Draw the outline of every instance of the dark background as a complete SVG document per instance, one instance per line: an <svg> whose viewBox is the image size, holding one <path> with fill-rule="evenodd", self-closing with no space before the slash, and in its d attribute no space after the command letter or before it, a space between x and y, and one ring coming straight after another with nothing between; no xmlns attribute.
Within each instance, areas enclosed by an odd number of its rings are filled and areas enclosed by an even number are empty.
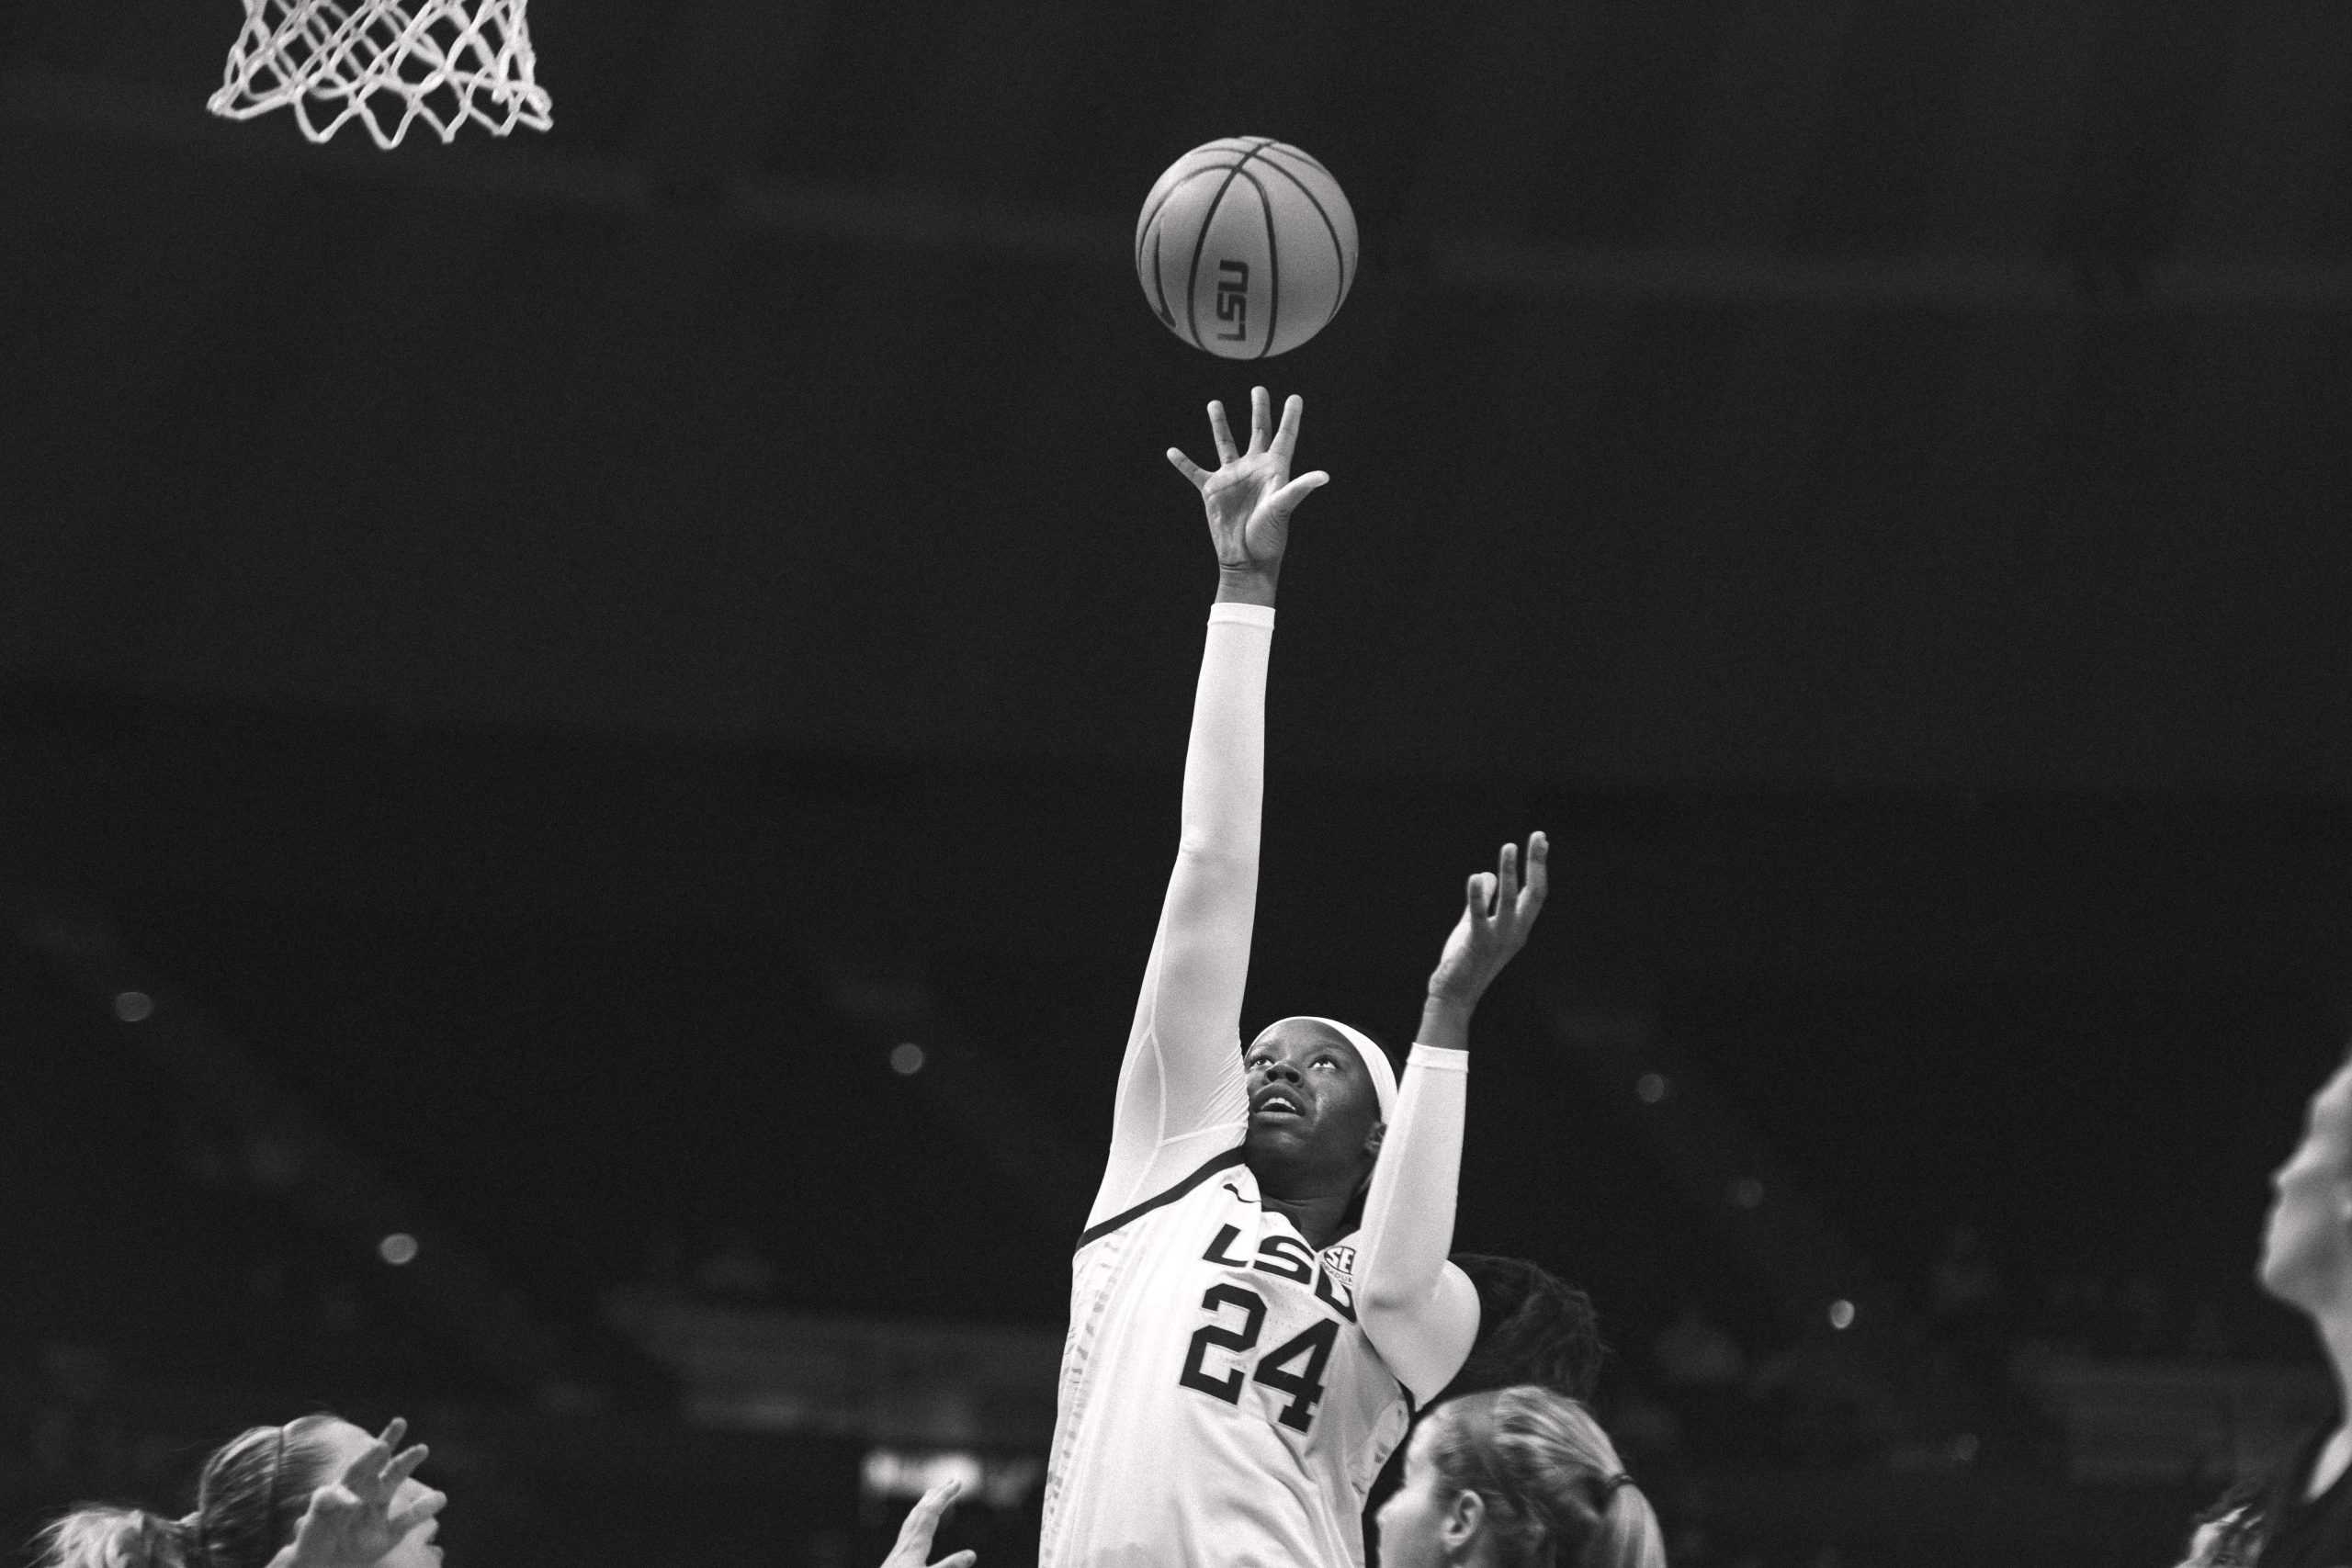
<svg viewBox="0 0 2352 1568"><path fill-rule="evenodd" d="M1557 843L1553 907L1482 1019L1459 1241L1535 1257L1592 1290L1618 1353L1603 1405L1634 1427L1661 1400L1655 1336L1694 1301L1760 1366L1815 1337L1825 1301L1860 1301L1900 1419L1849 1453L1770 1419L1711 1452L1686 1411L1676 1466L1878 1473L1890 1454L1982 1432L1981 1471L2060 1484L2064 1447L2019 1389L2018 1352L2232 1366L2308 1359L2301 1327L2252 1288L2266 1178L2346 1036L2351 908L2352 13L2222 4L1242 6L538 1L530 17L554 132L310 147L287 118L208 118L234 6L21 7L0 39L0 882L8 903L5 1325L26 1432L64 1408L206 1443L311 1404L470 1412L479 1539L514 1562L633 1496L647 1539L707 1555L729 1450L580 1501L519 1461L616 1422L656 1454L673 1391L598 1307L622 1287L795 1311L1059 1326L1068 1266L1166 863L1211 558L1166 446L1206 452L1205 400L1306 394L1302 466L1327 467L1282 584L1259 939L1246 1021L1332 1010L1404 1041L1464 874L1537 825ZM1363 226L1363 276L1333 326L1272 366L1213 362L1151 320L1127 260L1136 204L1177 153L1231 133L1280 135L1335 171ZM187 1453L97 1450L25 1474L10 1518L193 1469ZM2186 1454L2179 1486L2145 1496L2125 1562L2174 1545L2215 1463ZM1971 1232L1998 1301L1956 1310L1935 1271ZM1820 1517L1751 1549L1796 1562L1847 1527ZM1724 1508L1688 1562L1743 1560ZM397 1273L371 1252L396 1227L424 1245Z"/></svg>

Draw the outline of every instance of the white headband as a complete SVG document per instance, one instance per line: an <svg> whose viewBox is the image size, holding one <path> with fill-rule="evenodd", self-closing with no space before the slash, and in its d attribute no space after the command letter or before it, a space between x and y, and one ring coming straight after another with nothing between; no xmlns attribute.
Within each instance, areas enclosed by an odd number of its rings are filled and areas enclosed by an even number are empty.
<svg viewBox="0 0 2352 1568"><path fill-rule="evenodd" d="M1313 1015L1295 1015L1298 1019L1321 1024L1336 1032L1353 1046L1363 1060L1374 1083L1383 1122L1393 1120L1395 1103L1398 1091L1396 1076L1387 1055L1374 1041L1362 1032L1333 1019Z"/></svg>

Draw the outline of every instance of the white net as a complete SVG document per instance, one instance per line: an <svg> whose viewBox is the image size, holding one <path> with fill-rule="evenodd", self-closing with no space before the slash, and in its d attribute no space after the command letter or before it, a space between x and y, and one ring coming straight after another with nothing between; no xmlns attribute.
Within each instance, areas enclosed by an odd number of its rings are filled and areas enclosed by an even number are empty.
<svg viewBox="0 0 2352 1568"><path fill-rule="evenodd" d="M521 125L546 131L551 123L549 96L534 80L534 61L525 18L525 0L245 0L246 20L229 59L223 84L208 103L212 113L239 119L290 106L308 139L322 142L355 118L362 120L378 145L390 150L418 119L429 124L446 143L468 118L502 136Z"/></svg>

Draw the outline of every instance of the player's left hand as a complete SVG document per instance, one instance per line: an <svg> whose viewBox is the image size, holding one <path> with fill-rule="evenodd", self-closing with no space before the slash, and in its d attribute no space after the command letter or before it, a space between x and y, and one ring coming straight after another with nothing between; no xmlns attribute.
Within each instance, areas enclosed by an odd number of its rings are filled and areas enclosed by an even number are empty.
<svg viewBox="0 0 2352 1568"><path fill-rule="evenodd" d="M373 1444L356 1455L337 1480L316 1489L289 1544L273 1557L267 1568L369 1568L387 1555L413 1529L438 1513L447 1502L447 1495L430 1487L401 1507L392 1506L403 1483L428 1454L423 1444L396 1451L407 1427L404 1420L395 1417Z"/></svg>
<svg viewBox="0 0 2352 1568"><path fill-rule="evenodd" d="M1200 491L1221 571L1273 578L1286 550L1291 516L1303 498L1329 480L1322 469L1292 478L1290 474L1303 415L1304 399L1293 394L1284 403L1279 424L1273 421L1269 390L1261 386L1251 389L1251 424L1248 447L1237 448L1221 401L1207 404L1218 466L1214 471L1202 468L1178 448L1167 449L1167 459Z"/></svg>
<svg viewBox="0 0 2352 1568"><path fill-rule="evenodd" d="M1448 939L1429 985L1429 996L1474 1007L1491 982L1524 943L1546 897L1548 840L1540 830L1530 836L1524 884L1521 882L1516 844L1502 845L1496 872L1474 874L1468 881L1464 912Z"/></svg>
<svg viewBox="0 0 2352 1568"><path fill-rule="evenodd" d="M928 1562L935 1532L960 1491L961 1483L951 1479L930 1489L910 1509L890 1554L885 1559L881 1568L973 1568L978 1553L969 1550L956 1551L935 1565Z"/></svg>

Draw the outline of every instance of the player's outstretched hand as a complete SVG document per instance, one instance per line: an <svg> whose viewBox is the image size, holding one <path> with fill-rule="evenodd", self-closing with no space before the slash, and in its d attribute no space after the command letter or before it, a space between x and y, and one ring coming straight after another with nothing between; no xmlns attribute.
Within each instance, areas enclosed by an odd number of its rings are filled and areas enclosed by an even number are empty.
<svg viewBox="0 0 2352 1568"><path fill-rule="evenodd" d="M900 1530L896 1543L881 1568L973 1568L978 1555L971 1550L959 1551L934 1565L929 1560L935 1532L960 1491L960 1482L949 1480L931 1488L913 1505Z"/></svg>
<svg viewBox="0 0 2352 1568"><path fill-rule="evenodd" d="M268 1568L369 1568L388 1554L408 1533L441 1511L447 1495L430 1487L398 1508L393 1506L403 1483L428 1454L422 1444L396 1452L407 1427L403 1419L394 1417L376 1441L353 1459L337 1480L316 1489L289 1544L277 1552Z"/></svg>
<svg viewBox="0 0 2352 1568"><path fill-rule="evenodd" d="M1203 469L1178 448L1168 449L1168 460L1200 491L1221 570L1274 576L1285 551L1290 516L1304 495L1328 482L1330 476L1319 469L1292 479L1290 471L1303 413L1303 399L1294 394L1285 402L1279 428L1273 427L1268 389L1260 386L1251 390L1251 429L1248 448L1237 451L1221 401L1211 401L1207 408L1219 466L1213 471Z"/></svg>
<svg viewBox="0 0 2352 1568"><path fill-rule="evenodd" d="M1527 851L1525 880L1521 882L1516 844L1502 845L1496 872L1474 874L1468 880L1464 910L1448 939L1429 987L1429 996L1473 1008L1491 982L1523 944L1542 908L1547 890L1547 840L1540 830L1531 836Z"/></svg>

